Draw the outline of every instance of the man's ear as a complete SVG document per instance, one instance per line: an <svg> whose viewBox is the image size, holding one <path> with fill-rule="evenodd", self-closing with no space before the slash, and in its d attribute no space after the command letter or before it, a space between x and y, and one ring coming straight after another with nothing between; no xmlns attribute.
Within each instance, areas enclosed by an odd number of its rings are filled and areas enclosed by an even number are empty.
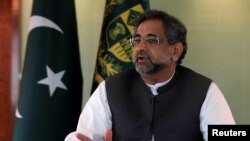
<svg viewBox="0 0 250 141"><path fill-rule="evenodd" d="M177 62L181 55L183 51L183 47L184 48L182 43L180 42L178 42L174 44L173 47L173 60Z"/></svg>

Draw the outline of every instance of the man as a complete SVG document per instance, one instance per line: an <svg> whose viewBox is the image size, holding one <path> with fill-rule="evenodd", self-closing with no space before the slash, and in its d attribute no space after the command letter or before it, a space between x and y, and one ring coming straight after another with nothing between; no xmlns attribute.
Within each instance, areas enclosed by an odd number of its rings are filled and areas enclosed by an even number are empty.
<svg viewBox="0 0 250 141"><path fill-rule="evenodd" d="M74 140L91 141L103 140L108 141L167 141L196 141L207 140L208 124L236 124L226 100L217 85L210 79L187 68L180 65L186 53L187 49L186 35L187 31L184 25L177 19L162 11L156 10L149 10L144 13L137 22L135 34L130 40L133 47L133 61L136 69L131 69L110 77L103 81L92 95L83 110L78 123L77 131L67 135L66 141Z"/></svg>

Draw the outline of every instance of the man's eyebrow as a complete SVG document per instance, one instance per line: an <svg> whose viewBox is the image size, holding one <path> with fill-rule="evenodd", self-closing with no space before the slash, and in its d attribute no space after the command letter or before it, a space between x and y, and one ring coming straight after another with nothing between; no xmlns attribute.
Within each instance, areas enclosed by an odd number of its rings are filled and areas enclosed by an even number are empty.
<svg viewBox="0 0 250 141"><path fill-rule="evenodd" d="M134 37L140 37L140 34L135 34Z"/></svg>
<svg viewBox="0 0 250 141"><path fill-rule="evenodd" d="M157 37L157 35L153 33L149 33L145 36L149 37L147 36L153 36ZM141 35L139 34L135 34L134 37L141 37Z"/></svg>
<svg viewBox="0 0 250 141"><path fill-rule="evenodd" d="M157 35L153 33L149 33L149 34L146 35L148 36L157 36Z"/></svg>

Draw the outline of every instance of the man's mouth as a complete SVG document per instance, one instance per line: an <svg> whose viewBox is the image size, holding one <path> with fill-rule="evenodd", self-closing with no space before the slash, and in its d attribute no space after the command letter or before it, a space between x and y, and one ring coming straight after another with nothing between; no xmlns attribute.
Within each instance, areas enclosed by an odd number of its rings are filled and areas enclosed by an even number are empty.
<svg viewBox="0 0 250 141"><path fill-rule="evenodd" d="M137 57L137 62L139 63L143 63L148 62L148 56L143 54L139 54Z"/></svg>

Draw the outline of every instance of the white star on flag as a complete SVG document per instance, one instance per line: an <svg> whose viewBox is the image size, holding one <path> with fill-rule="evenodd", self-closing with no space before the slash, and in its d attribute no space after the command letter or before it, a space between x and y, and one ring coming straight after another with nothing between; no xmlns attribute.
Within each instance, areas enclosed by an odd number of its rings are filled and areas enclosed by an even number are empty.
<svg viewBox="0 0 250 141"><path fill-rule="evenodd" d="M47 77L37 82L39 84L41 84L48 85L50 93L50 96L52 96L57 87L60 88L67 90L67 88L61 80L65 72L65 70L61 71L62 72L54 73L46 64Z"/></svg>

